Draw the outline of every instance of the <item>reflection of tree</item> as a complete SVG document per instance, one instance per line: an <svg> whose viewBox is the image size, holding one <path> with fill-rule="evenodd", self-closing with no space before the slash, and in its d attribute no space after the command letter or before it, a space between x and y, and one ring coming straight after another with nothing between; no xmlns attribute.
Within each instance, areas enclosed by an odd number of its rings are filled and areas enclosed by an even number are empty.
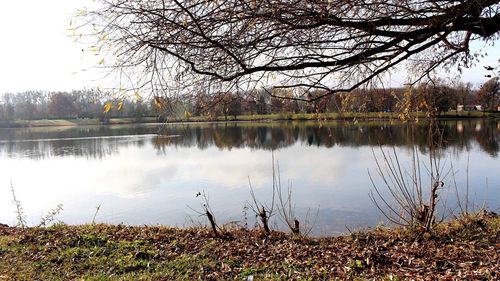
<svg viewBox="0 0 500 281"><path fill-rule="evenodd" d="M88 127L50 128L18 129L0 129L0 154L15 157L27 157L37 159L42 159L47 157L62 156L75 156L91 158L102 158L118 151L119 147L125 147L129 145L140 146L144 145L143 139L119 137L140 134L152 134L157 132L158 128L149 126L90 126Z"/></svg>
<svg viewBox="0 0 500 281"><path fill-rule="evenodd" d="M123 147L144 145L146 139L159 151L163 151L170 147L196 147L200 149L215 147L221 149L244 148L274 150L297 144L312 146L332 147L336 145L349 147L391 145L409 148L416 145L423 154L428 152L429 124L422 122L417 124L380 122L365 123L333 122L320 124L313 122L284 122L280 123L228 123L168 125L163 127L159 135L148 140L143 137L133 137L133 135L156 134L159 129L155 126L123 126L79 127L64 129L30 129L0 130L0 155L40 158L69 155L93 158L101 158L116 152ZM468 150L475 141L482 150L494 157L498 157L500 136L497 121L485 120L461 120L438 123L442 132L444 149L451 148L456 152Z"/></svg>
<svg viewBox="0 0 500 281"><path fill-rule="evenodd" d="M220 148L226 148L230 149L234 147L241 147L244 143L242 129L235 123L232 124L226 124L213 132L213 137L215 145Z"/></svg>
<svg viewBox="0 0 500 281"><path fill-rule="evenodd" d="M228 124L196 124L176 126L168 126L167 134L179 135L183 137L169 139L161 142L155 141L154 143L157 148L164 146L196 146L201 149L212 146L224 149L247 147L255 149L266 149L271 150L289 146L298 142L303 145L331 147L335 145L353 147L364 146L392 145L409 147L416 145L422 153L426 153L428 149L429 133L429 124L425 122L416 124L402 123L391 124L387 122L363 123L355 124L344 122L325 123L320 126L316 123L276 123L238 124L234 123ZM467 120L465 121L450 121L438 123L442 133L444 148L452 147L460 151L470 148L470 143L475 139L483 150L494 156L498 151L498 130L494 121L482 121L481 126L477 126L477 121Z"/></svg>
<svg viewBox="0 0 500 281"><path fill-rule="evenodd" d="M28 157L34 159L41 159L50 157L69 156L74 156L101 159L118 151L118 148L124 145L120 140L115 138L111 139L105 139L98 138L94 139L77 139L73 140L69 139L63 140L49 140L29 141L11 142L3 144L0 144L0 152L4 153L9 156L20 157Z"/></svg>
<svg viewBox="0 0 500 281"><path fill-rule="evenodd" d="M499 146L499 137L500 135L499 128L494 126L489 126L487 122L483 121L479 124L481 124L481 129L475 132L475 138L482 150L486 152L493 157L497 157L500 149Z"/></svg>

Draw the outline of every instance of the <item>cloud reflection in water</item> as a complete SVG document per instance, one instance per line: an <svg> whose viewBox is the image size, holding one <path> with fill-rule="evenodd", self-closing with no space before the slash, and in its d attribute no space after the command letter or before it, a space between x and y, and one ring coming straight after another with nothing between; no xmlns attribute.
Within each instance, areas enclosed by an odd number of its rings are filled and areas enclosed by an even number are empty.
<svg viewBox="0 0 500 281"><path fill-rule="evenodd" d="M425 155L426 125L412 126L379 122L374 124L328 123L320 127L316 123L210 124L169 126L162 130L155 126L80 127L63 130L23 129L0 133L0 222L14 223L14 216L9 184L10 179L32 223L36 223L42 214L60 203L65 205L60 219L68 223L90 223L95 206L101 204L100 221L113 223L182 225L186 223L186 215L193 214L186 206L198 207L200 202L194 195L203 190L209 193L212 205L221 221L242 220L242 207L249 198L248 177L261 201L270 198L272 171L271 154L278 160L283 184L292 182L294 199L299 214L321 206L316 233L344 231L346 224L352 227L377 224L380 217L367 196L371 186L367 174L368 169L375 169L371 147L395 144L402 159L408 159L413 144ZM481 123L481 130L477 131L477 122L473 121L443 123L448 155L453 155L455 169L465 170L468 150L471 157L471 181L483 182L488 177L490 189L486 190L481 184L474 190L480 199L488 196L488 204L500 207L498 187L500 182L499 176L488 173L492 167L498 167L498 151L499 131L496 123ZM179 137L158 137L150 135L158 132ZM105 136L123 136L110 138Z"/></svg>

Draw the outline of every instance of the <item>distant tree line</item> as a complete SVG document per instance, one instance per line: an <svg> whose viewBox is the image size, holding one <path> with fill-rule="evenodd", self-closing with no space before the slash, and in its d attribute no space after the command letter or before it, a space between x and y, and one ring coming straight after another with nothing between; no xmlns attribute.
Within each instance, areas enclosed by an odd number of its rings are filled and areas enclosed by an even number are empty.
<svg viewBox="0 0 500 281"><path fill-rule="evenodd" d="M459 83L453 86L442 83L431 83L421 84L415 87L398 88L358 89L348 93L340 93L309 102L294 99L294 93L285 89L271 90L261 89L248 92L222 93L209 95L202 93L193 94L192 97L175 98L152 96L146 100L138 96L134 98L112 98L110 93L95 89L61 92L28 91L14 94L10 93L0 96L0 121L6 122L18 119L27 120L64 118L98 118L102 120L114 117L142 118L148 116L156 116L161 122L170 117L187 118L194 116L205 116L212 118L223 116L227 118L245 114L313 113L340 112L409 112L421 111L435 113L458 109L457 105L481 105L482 110L495 111L499 105L500 80L495 77L487 81L477 90L473 89L472 84ZM311 98L322 95L321 90L305 93Z"/></svg>
<svg viewBox="0 0 500 281"><path fill-rule="evenodd" d="M95 118L104 119L114 117L130 117L141 118L147 116L151 116L157 114L150 102L145 102L141 100L136 100L132 101L129 99L120 100L120 105L118 108L116 99L113 99L111 94L97 89L89 89L87 90L75 90L68 92L58 92L28 91L17 93L7 93L0 96L0 121L6 122L14 120L58 119ZM114 110L105 110L106 104L115 104Z"/></svg>
<svg viewBox="0 0 500 281"><path fill-rule="evenodd" d="M397 88L357 89L351 92L327 96L314 101L314 97L325 95L320 91L313 91L306 94L314 102L307 102L295 99L295 93L282 89L269 90L263 89L245 93L222 93L216 96L196 95L193 101L188 106L192 115L197 116L204 115L213 117L224 116L235 116L243 114L307 113L344 112L409 112L422 111L432 113L437 113L457 109L458 105L472 106L479 105L486 111L496 111L499 104L499 94L500 84L498 78L492 78L476 90L471 83L458 83L452 86L441 82L420 84L415 87Z"/></svg>

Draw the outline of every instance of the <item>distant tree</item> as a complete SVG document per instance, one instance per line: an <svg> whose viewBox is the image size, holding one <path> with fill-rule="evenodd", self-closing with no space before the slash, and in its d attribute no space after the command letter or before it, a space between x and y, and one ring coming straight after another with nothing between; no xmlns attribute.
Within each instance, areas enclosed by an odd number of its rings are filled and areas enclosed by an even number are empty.
<svg viewBox="0 0 500 281"><path fill-rule="evenodd" d="M257 104L255 100L255 94L254 92L250 92L242 96L242 111L246 114L251 114L249 115L256 114L257 110Z"/></svg>
<svg viewBox="0 0 500 281"><path fill-rule="evenodd" d="M103 112L103 100L111 94L102 91L98 89L83 89L85 90L72 91L70 94L74 100L76 113L79 118L100 118Z"/></svg>
<svg viewBox="0 0 500 281"><path fill-rule="evenodd" d="M308 104L312 104L311 108L311 112L316 113L323 113L327 111L326 107L328 102L328 101L326 98L322 99L316 100Z"/></svg>
<svg viewBox="0 0 500 281"><path fill-rule="evenodd" d="M62 118L72 117L76 116L76 109L73 98L67 93L55 93L50 96L50 100L48 106L48 112L51 116L56 117L64 117Z"/></svg>
<svg viewBox="0 0 500 281"><path fill-rule="evenodd" d="M385 112L392 111L394 103L394 97L390 94L391 89L384 89L380 88L378 89L374 89L370 90L373 103L374 111L381 112Z"/></svg>
<svg viewBox="0 0 500 281"><path fill-rule="evenodd" d="M257 100L256 103L256 113L259 114L267 114L267 103L265 97L262 95L260 95Z"/></svg>
<svg viewBox="0 0 500 281"><path fill-rule="evenodd" d="M230 96L230 100L228 109L228 114L233 116L235 120L237 117L237 116L242 114L242 98L240 97L236 94L231 94Z"/></svg>
<svg viewBox="0 0 500 281"><path fill-rule="evenodd" d="M453 93L450 88L442 84L432 84L422 84L418 86L416 90L417 104L418 109L433 115L438 115L442 112L448 111L450 108L451 101L450 95Z"/></svg>
<svg viewBox="0 0 500 281"><path fill-rule="evenodd" d="M298 113L299 111L299 105L297 100L284 99L283 102L283 110L284 112L293 113Z"/></svg>
<svg viewBox="0 0 500 281"><path fill-rule="evenodd" d="M483 110L496 110L496 108L499 104L500 92L500 82L498 77L493 77L482 85L480 89L476 93L476 101L483 106Z"/></svg>
<svg viewBox="0 0 500 281"><path fill-rule="evenodd" d="M210 103L208 97L202 93L200 93L195 95L194 100L192 114L195 116L200 116L204 115L207 111Z"/></svg>
<svg viewBox="0 0 500 281"><path fill-rule="evenodd" d="M271 97L271 100L270 109L272 113L280 113L284 111L284 99L280 97Z"/></svg>
<svg viewBox="0 0 500 281"><path fill-rule="evenodd" d="M349 100L350 105L351 109L350 111L365 112L369 112L374 111L375 106L372 92L364 89L356 89L350 93L351 96Z"/></svg>
<svg viewBox="0 0 500 281"><path fill-rule="evenodd" d="M473 92L472 87L472 83L463 83L461 82L454 86L456 93L456 100L454 104L455 109L457 105L470 105L474 100Z"/></svg>
<svg viewBox="0 0 500 281"><path fill-rule="evenodd" d="M324 98L326 99L319 99L317 100L315 99L306 106L306 112L311 113L322 113L326 111L327 103L328 103L328 99ZM314 97L318 96L322 96L325 92L320 90L315 90L308 93L309 98L313 99Z"/></svg>
<svg viewBox="0 0 500 281"><path fill-rule="evenodd" d="M12 101L13 106L14 104L16 118L26 120L31 120L35 119L39 116L38 101L41 96L40 92L34 91L26 91L18 93L11 95Z"/></svg>
<svg viewBox="0 0 500 281"><path fill-rule="evenodd" d="M4 104L0 104L0 122L10 121L11 120L7 117L6 110L6 106Z"/></svg>
<svg viewBox="0 0 500 281"><path fill-rule="evenodd" d="M14 119L15 115L15 110L14 106L10 103L9 103L5 105L5 112L4 114L5 120L10 121Z"/></svg>
<svg viewBox="0 0 500 281"><path fill-rule="evenodd" d="M232 116L235 118L242 113L242 109L241 98L235 94L231 93L220 93L216 99L212 101L213 107L216 112L216 116L222 115L226 121L228 118L228 116Z"/></svg>
<svg viewBox="0 0 500 281"><path fill-rule="evenodd" d="M140 120L144 117L148 115L148 109L146 104L141 100L138 100L134 102L128 102L126 107L124 107L125 113L127 116L137 118L135 119Z"/></svg>
<svg viewBox="0 0 500 281"><path fill-rule="evenodd" d="M2 99L0 103L0 106L2 113L0 117L2 121L10 122L11 121L15 118L15 108L13 104L13 94L9 93L2 95Z"/></svg>

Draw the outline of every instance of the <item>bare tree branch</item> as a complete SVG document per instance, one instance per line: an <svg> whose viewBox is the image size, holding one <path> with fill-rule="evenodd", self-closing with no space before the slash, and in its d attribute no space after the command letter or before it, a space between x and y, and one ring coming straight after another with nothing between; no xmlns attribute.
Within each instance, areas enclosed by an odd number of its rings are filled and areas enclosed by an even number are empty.
<svg viewBox="0 0 500 281"><path fill-rule="evenodd" d="M500 30L500 6L498 0L474 0L464 1L442 0L394 0L390 1L342 0L254 0L250 1L236 0L172 0L154 1L132 0L101 0L101 8L86 13L80 28L83 32L88 27L93 28L88 34L97 39L93 45L113 58L109 66L119 70L132 80L150 76L150 84L138 83L143 91L162 91L166 94L185 94L202 90L208 94L254 87L296 87L298 93L287 98L310 101L339 92L352 90L410 60L420 63L421 78L439 66L471 60L470 41L496 38ZM311 89L323 89L325 94L313 97L304 97L303 92Z"/></svg>

